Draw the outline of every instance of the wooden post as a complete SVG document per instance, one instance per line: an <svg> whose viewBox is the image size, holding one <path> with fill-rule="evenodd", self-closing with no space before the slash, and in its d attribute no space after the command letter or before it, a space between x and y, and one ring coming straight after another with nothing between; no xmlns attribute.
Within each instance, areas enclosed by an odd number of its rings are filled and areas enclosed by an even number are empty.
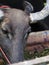
<svg viewBox="0 0 49 65"><path fill-rule="evenodd" d="M44 30L46 31L34 32L30 33L27 40L27 44L33 44L39 43L43 42L41 43L45 42L49 42L49 30Z"/></svg>

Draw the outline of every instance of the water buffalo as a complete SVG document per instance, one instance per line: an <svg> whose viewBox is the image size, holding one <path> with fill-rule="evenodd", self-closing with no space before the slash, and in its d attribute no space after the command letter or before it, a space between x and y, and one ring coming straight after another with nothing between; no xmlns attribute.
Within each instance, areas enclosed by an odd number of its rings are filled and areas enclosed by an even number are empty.
<svg viewBox="0 0 49 65"><path fill-rule="evenodd" d="M2 18L4 18L2 22L1 21L0 34L0 43L1 41L0 45L3 49L9 59L11 63L20 62L18 61L23 61L24 59L24 55L23 57L24 53L24 47L27 36L28 32L29 34L30 28L30 24L29 26L30 19L27 13L24 12L20 10L14 9L9 8L9 9L4 10L4 15L6 15ZM2 42L2 40L3 40L3 41Z"/></svg>
<svg viewBox="0 0 49 65"><path fill-rule="evenodd" d="M31 27L30 29L30 25L29 22L30 24L30 19L28 15L30 15L25 11L27 10L23 11L16 9L9 8L3 9L5 8L2 9L1 7L0 14L0 43L1 41L0 45L8 58L9 59L11 63L20 62L18 61L23 61L24 59L24 48L27 36L28 36L28 32L29 34ZM3 41L2 42L2 40L3 40Z"/></svg>
<svg viewBox="0 0 49 65"><path fill-rule="evenodd" d="M30 19L33 21L31 23L33 23L34 22L34 20L32 20L32 17L35 17L33 16L30 18L29 15L25 12L17 9L11 9L11 8L8 8L8 9L3 9L3 12L4 12L4 17L3 17L3 20L1 20L1 22L0 22L0 41L1 42L0 45L3 49L9 59L11 63L15 63L15 62L23 61L24 60L24 51L23 51L24 50L24 45L25 45L26 39L29 32L30 32ZM37 17L38 19L35 19L35 21L39 19L40 20L40 19ZM37 13L33 13L33 15ZM41 11L39 13L41 13ZM46 15L47 16L48 14ZM42 11L44 11L42 10ZM45 12L44 12L45 13ZM42 19L42 18L41 18Z"/></svg>

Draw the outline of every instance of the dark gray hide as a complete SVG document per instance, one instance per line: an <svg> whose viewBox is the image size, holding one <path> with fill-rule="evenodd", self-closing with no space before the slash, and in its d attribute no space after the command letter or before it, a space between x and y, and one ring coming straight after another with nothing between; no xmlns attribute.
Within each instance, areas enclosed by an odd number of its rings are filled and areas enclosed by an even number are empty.
<svg viewBox="0 0 49 65"><path fill-rule="evenodd" d="M1 28L2 28L2 32L3 32L0 37L0 41L1 43L0 44L2 47L4 51L9 59L11 63L15 63L21 61L25 60L24 59L24 55L23 57L24 53L24 47L27 35L25 34L29 34L28 33L30 29L29 23L30 19L29 21L29 16L24 12L20 10L14 9L7 9L5 13L4 11L5 15L5 19L6 18L8 19L6 20L7 19L3 20ZM5 25L4 23L5 21ZM7 21L8 21L8 22L7 23ZM5 33L6 33L6 34L5 35Z"/></svg>

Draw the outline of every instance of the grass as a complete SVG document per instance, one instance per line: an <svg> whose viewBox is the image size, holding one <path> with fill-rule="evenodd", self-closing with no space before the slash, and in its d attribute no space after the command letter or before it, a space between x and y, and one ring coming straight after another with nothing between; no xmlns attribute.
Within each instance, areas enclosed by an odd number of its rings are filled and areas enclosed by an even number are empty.
<svg viewBox="0 0 49 65"><path fill-rule="evenodd" d="M26 60L31 59L38 57L40 57L44 56L49 55L49 48L45 49L43 49L45 50L40 53L36 51L33 53L32 53L25 51L24 53L24 57Z"/></svg>

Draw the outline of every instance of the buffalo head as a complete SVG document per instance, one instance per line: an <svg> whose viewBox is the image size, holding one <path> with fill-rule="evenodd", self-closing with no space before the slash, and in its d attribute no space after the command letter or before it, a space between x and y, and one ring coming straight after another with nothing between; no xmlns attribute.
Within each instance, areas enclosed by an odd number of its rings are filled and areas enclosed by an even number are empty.
<svg viewBox="0 0 49 65"><path fill-rule="evenodd" d="M1 41L0 45L3 49L9 59L11 63L20 62L18 61L23 61L24 59L24 55L23 57L24 53L24 47L28 33L30 32L30 24L29 26L30 19L28 15L29 14L27 14L24 12L20 10L14 9L8 8L10 9L5 9L4 13L4 17L2 18L4 18L2 22L1 21L0 31L1 29L0 36L0 43ZM2 40L3 40L3 41L2 42Z"/></svg>

